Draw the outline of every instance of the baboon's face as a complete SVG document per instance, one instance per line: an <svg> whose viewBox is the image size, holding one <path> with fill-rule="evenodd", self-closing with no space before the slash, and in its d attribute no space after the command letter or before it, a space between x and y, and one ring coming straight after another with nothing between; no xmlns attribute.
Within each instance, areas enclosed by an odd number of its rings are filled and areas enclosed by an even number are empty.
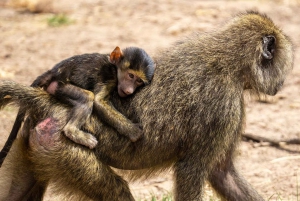
<svg viewBox="0 0 300 201"><path fill-rule="evenodd" d="M117 71L118 83L117 89L120 97L125 97L134 93L136 89L144 84L143 80L137 75L140 73L129 69L122 71L119 67Z"/></svg>

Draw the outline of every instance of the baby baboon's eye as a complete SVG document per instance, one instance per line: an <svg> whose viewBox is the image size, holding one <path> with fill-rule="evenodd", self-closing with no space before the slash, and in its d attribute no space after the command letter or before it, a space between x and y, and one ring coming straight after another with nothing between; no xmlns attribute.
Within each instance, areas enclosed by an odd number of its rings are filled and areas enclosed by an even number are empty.
<svg viewBox="0 0 300 201"><path fill-rule="evenodd" d="M136 80L137 84L140 85L144 84L143 80L139 78L139 79Z"/></svg>
<svg viewBox="0 0 300 201"><path fill-rule="evenodd" d="M131 73L128 73L128 75L132 80L134 77L135 76Z"/></svg>

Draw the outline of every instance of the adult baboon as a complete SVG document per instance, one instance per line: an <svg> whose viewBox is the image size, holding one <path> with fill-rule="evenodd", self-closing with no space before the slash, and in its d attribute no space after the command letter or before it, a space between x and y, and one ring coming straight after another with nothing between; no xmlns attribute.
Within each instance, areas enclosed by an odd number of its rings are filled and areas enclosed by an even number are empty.
<svg viewBox="0 0 300 201"><path fill-rule="evenodd" d="M16 141L3 166L14 176L12 184L1 188L9 189L6 198L25 196L33 200L42 195L45 188L49 182L53 182L59 191L78 199L87 197L94 200L133 200L127 184L123 179L111 170L109 166L130 170L129 176L133 178L146 177L157 171L170 167L174 169L175 188L174 192L175 200L179 201L202 200L204 181L208 180L219 195L226 200L249 201L264 200L243 178L237 171L233 163L233 154L239 142L245 120L243 91L247 89L259 94L275 95L282 85L287 74L292 68L293 57L292 44L279 28L266 16L255 12L248 12L235 17L219 30L209 34L195 35L176 44L156 57L157 67L152 84L140 91L132 98L121 100L113 95L112 100L117 109L133 121L138 121L143 127L145 137L134 143L120 135L112 135L113 129L100 122L94 114L86 124L86 129L97 136L99 142L95 150L90 150L73 143L60 134L60 130L66 122L69 108L55 101L46 92L9 82L1 82L0 87L0 106L10 102L16 102L25 107L35 105L35 116L28 107L28 117L22 130L24 136Z"/></svg>

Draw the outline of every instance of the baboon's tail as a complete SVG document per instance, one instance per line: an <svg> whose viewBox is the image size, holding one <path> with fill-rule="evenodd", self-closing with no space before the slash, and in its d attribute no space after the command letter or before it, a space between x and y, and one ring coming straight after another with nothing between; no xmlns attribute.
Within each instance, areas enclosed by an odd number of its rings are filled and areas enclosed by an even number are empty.
<svg viewBox="0 0 300 201"><path fill-rule="evenodd" d="M46 110L58 101L52 96L43 90L38 88L35 88L17 83L12 81L0 81L0 109L1 109L6 105L10 103L16 104L20 106L21 108L25 110L29 110L39 112L46 112L42 110Z"/></svg>
<svg viewBox="0 0 300 201"><path fill-rule="evenodd" d="M42 117L51 113L56 113L62 109L63 105L57 104L58 102L53 96L41 89L23 85L10 81L0 81L0 110L6 105L12 103L16 105L20 106L19 112L9 137L0 153L0 168L11 146L16 137L21 126L22 121L24 120L24 116L26 112L33 115L42 115L38 117ZM50 107L55 105L56 103L56 107Z"/></svg>

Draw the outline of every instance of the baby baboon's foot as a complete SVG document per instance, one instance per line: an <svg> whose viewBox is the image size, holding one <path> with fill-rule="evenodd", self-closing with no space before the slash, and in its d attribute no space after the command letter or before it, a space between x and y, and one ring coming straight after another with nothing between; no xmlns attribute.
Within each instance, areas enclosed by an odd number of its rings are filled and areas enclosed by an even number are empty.
<svg viewBox="0 0 300 201"><path fill-rule="evenodd" d="M67 137L74 142L85 146L90 148L91 149L95 148L98 143L98 141L96 137L89 133L85 132L84 132L80 130L75 127L71 126L66 126L64 129L64 133L66 137Z"/></svg>

